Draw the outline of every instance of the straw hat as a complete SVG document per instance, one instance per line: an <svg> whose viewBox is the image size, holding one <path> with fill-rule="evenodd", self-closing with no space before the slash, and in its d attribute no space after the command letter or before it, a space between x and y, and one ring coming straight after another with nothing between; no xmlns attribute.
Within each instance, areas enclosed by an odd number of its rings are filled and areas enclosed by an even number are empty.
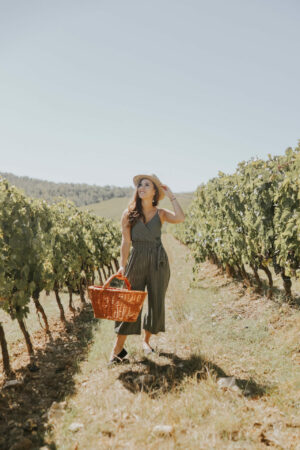
<svg viewBox="0 0 300 450"><path fill-rule="evenodd" d="M139 184L140 180L145 179L145 178L151 180L157 187L159 191L159 199L157 200L161 200L164 198L165 194L165 192L163 188L162 189L162 184L158 177L154 174L150 175L146 175L142 174L143 175L138 175L134 176L133 181L135 186L137 186Z"/></svg>

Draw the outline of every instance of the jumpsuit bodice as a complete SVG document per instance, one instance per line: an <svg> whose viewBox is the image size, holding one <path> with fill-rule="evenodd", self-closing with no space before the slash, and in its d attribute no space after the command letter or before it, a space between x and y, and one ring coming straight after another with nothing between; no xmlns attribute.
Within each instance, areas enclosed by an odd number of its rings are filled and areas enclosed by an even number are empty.
<svg viewBox="0 0 300 450"><path fill-rule="evenodd" d="M150 249L156 252L156 268L159 268L160 265L167 262L167 255L161 241L161 228L162 226L159 215L157 210L154 216L146 223L139 220L135 223L131 230L131 235L132 245L133 249L139 252L144 252Z"/></svg>

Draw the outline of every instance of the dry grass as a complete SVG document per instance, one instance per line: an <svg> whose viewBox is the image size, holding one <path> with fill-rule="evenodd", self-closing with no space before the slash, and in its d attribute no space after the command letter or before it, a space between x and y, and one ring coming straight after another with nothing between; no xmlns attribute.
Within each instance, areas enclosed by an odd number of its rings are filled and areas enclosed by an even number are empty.
<svg viewBox="0 0 300 450"><path fill-rule="evenodd" d="M7 313L0 309L0 320L5 330L6 337L10 351L12 350L15 342L24 338L16 320L12 321L10 317ZM40 301L46 313L49 320L57 320L59 317L59 310L56 302L54 293L52 291L49 296L43 291L40 296ZM31 299L29 306L30 311L25 321L28 329L32 335L41 329L40 319L37 314L35 306ZM68 313L69 294L61 292L60 296L65 312ZM82 306L78 296L74 295L74 307L78 309ZM33 335L32 338L34 340Z"/></svg>
<svg viewBox="0 0 300 450"><path fill-rule="evenodd" d="M108 369L106 365L114 336L112 323L108 321L99 321L94 329L94 340L86 360L80 366L81 370L75 377L75 394L69 397L62 409L57 408L50 411L49 420L48 443L54 443L58 449L158 449L209 449L257 449L269 447L287 449L299 449L300 435L299 411L300 407L299 324L300 314L298 309L245 293L239 285L220 276L210 264L202 264L198 281L191 286L192 277L191 272L192 262L186 260L187 250L169 235L164 235L164 241L169 257L172 274L167 299L167 332L153 338L153 344L159 348L161 354L146 359L142 354L140 337L130 337L126 346L131 356L132 363ZM223 390L218 387L218 378L235 375L238 388ZM155 432L155 425L171 425L171 431L165 435ZM76 432L71 432L68 427L74 422L79 422L84 426Z"/></svg>

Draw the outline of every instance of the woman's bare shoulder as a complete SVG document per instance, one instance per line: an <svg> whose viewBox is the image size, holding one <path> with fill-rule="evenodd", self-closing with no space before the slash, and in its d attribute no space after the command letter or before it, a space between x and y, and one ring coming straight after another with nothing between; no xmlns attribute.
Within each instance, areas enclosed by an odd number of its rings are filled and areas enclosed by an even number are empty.
<svg viewBox="0 0 300 450"><path fill-rule="evenodd" d="M167 211L163 208L157 208L160 219L162 223L165 221L165 211Z"/></svg>
<svg viewBox="0 0 300 450"><path fill-rule="evenodd" d="M121 217L121 221L123 224L127 224L130 222L128 221L129 215L129 211L127 207L123 212Z"/></svg>
<svg viewBox="0 0 300 450"><path fill-rule="evenodd" d="M123 209L122 216L123 217L125 217L123 216L128 217L129 213L129 211L127 207L124 211Z"/></svg>

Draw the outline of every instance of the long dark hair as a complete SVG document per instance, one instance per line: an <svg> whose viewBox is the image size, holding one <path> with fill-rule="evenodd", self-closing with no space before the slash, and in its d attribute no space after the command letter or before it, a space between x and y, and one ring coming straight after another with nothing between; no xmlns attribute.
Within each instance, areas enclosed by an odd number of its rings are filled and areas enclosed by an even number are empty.
<svg viewBox="0 0 300 450"><path fill-rule="evenodd" d="M135 225L140 218L142 218L143 222L145 222L145 218L144 213L142 207L142 201L138 194L138 191L136 186L132 199L129 204L128 207L128 220L131 228ZM153 183L155 191L155 192L152 203L153 206L157 206L159 201L159 191L155 183Z"/></svg>

